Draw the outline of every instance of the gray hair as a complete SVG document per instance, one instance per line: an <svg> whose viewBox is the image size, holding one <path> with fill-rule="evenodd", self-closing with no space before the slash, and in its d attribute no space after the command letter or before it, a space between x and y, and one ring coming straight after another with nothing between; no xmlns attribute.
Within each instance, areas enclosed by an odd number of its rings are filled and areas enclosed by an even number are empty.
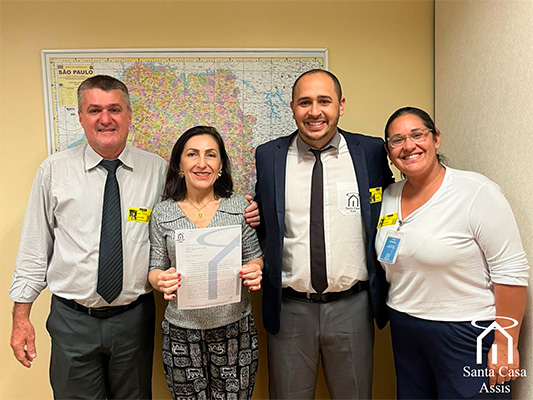
<svg viewBox="0 0 533 400"><path fill-rule="evenodd" d="M81 83L77 90L78 109L81 110L82 106L83 92L90 89L99 89L107 92L113 90L119 90L123 93L124 99L126 103L129 110L131 110L131 103L129 93L127 88L125 84L119 80L113 77L105 75L96 75L85 80Z"/></svg>

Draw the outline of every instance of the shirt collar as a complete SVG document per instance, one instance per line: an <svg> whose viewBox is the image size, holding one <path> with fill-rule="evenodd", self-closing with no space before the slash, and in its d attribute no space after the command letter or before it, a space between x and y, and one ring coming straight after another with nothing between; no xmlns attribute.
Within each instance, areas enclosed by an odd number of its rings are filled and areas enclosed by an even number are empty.
<svg viewBox="0 0 533 400"><path fill-rule="evenodd" d="M103 159L91 146L87 144L85 150L84 154L85 162L85 167L86 171L87 171L97 166ZM124 149L118 158L122 163L122 164L130 169L134 169L134 161L131 153L130 146L126 145Z"/></svg>
<svg viewBox="0 0 533 400"><path fill-rule="evenodd" d="M296 136L296 145L298 153L298 157L301 159L309 150L313 148L313 147L304 142L298 133ZM334 148L336 153L338 153L341 138L338 129L328 144L326 144L323 148L331 147Z"/></svg>

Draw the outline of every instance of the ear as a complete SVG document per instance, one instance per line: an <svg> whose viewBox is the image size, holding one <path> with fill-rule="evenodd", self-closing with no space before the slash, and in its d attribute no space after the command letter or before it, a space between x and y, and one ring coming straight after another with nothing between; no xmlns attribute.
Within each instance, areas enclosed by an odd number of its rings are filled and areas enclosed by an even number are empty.
<svg viewBox="0 0 533 400"><path fill-rule="evenodd" d="M292 111L293 115L292 116L293 119L295 119L295 115L294 104L292 100L290 103L290 107Z"/></svg>
<svg viewBox="0 0 533 400"><path fill-rule="evenodd" d="M343 116L344 112L345 102L345 98L342 98L339 103L339 116Z"/></svg>
<svg viewBox="0 0 533 400"><path fill-rule="evenodd" d="M388 156L390 157L390 152L388 146L388 142L386 141L385 140L384 147L386 151Z"/></svg>
<svg viewBox="0 0 533 400"><path fill-rule="evenodd" d="M440 147L440 138L441 134L438 128L433 136L432 134L436 150Z"/></svg>

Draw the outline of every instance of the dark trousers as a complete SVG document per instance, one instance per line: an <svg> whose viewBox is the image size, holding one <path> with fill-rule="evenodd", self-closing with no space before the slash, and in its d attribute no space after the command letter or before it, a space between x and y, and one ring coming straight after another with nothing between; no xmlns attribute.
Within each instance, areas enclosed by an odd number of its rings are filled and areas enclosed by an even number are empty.
<svg viewBox="0 0 533 400"><path fill-rule="evenodd" d="M155 316L155 305L153 295L144 295L144 300L137 306L122 313L103 319L98 319L83 312L74 310L52 296L51 311L46 324L52 341L50 372L51 385L56 399L103 399L107 398L126 399L152 399L151 384L154 342Z"/></svg>
<svg viewBox="0 0 533 400"><path fill-rule="evenodd" d="M475 327L469 322L446 322L421 319L390 309L390 323L397 382L397 399L511 399L510 384L498 385L491 389L488 384L488 378L484 372L487 364L487 355L492 344L494 335L493 331L484 337L482 349L483 361L480 365L476 364L476 349L477 337L484 331ZM488 326L491 322L479 322L480 325Z"/></svg>

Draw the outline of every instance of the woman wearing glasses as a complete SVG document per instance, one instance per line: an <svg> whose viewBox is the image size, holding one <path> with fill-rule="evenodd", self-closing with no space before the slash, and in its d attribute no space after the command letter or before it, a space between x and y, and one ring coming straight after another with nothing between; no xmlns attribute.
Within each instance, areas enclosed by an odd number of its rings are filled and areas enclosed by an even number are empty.
<svg viewBox="0 0 533 400"><path fill-rule="evenodd" d="M519 369L518 336L525 307L529 268L512 211L498 185L478 173L453 169L441 164L438 153L441 136L429 115L418 108L406 107L396 111L389 119L385 128L386 148L390 159L406 178L388 187L384 194L376 243L379 259L385 270L390 289L387 302L390 308L391 331L397 378L397 395L399 399L470 398L510 398L509 381L524 375L525 371Z"/></svg>

